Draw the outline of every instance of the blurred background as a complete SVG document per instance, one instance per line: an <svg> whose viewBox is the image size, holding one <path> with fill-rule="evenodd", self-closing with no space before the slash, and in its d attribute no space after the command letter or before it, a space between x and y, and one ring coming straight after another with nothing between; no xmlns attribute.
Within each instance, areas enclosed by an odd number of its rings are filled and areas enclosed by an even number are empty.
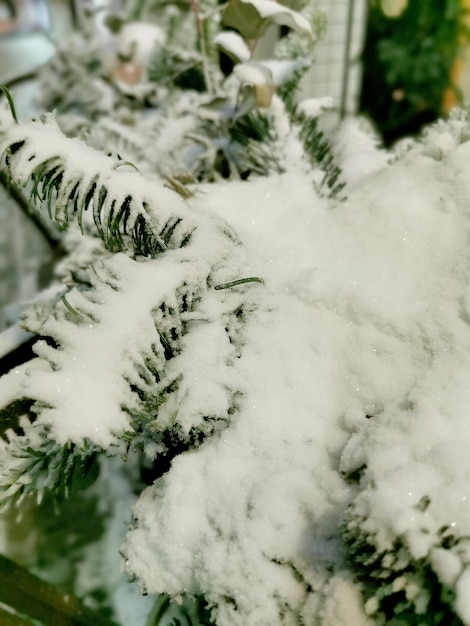
<svg viewBox="0 0 470 626"><path fill-rule="evenodd" d="M303 96L332 96L342 115L361 113L370 117L387 145L403 136L418 132L422 125L449 111L452 106L470 97L470 54L469 23L470 0L437 0L422 2L407 0L317 0L315 6L324 10L327 17L327 33L316 47L316 61L303 86ZM97 16L108 6L120 5L116 0L0 0L0 82L7 83L32 72L52 56L57 42L67 36L85 11L98 10Z"/></svg>
<svg viewBox="0 0 470 626"><path fill-rule="evenodd" d="M302 97L332 97L341 116L361 114L369 119L386 146L390 146L402 137L418 133L423 126L446 114L456 105L470 100L470 0L316 0L315 7L324 9L327 19L326 34L316 46L315 62L302 84ZM119 8L121 0L0 0L0 81L13 90L20 117L34 116L34 73L55 53L57 42L66 41L85 12L94 14L99 21L110 7ZM20 211L14 209L14 202L0 186L0 332L16 320L22 302L28 300L37 290L41 279L37 259L46 259L51 249L50 243Z"/></svg>

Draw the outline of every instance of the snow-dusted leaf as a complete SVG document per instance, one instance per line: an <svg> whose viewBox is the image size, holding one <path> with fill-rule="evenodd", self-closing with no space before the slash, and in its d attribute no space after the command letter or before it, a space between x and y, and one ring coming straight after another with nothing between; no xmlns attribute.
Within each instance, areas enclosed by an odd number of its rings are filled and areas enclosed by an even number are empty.
<svg viewBox="0 0 470 626"><path fill-rule="evenodd" d="M276 89L270 69L261 63L251 62L237 64L234 69L234 73L241 82L245 84L254 86L256 106L268 108L271 104L272 98Z"/></svg>
<svg viewBox="0 0 470 626"><path fill-rule="evenodd" d="M250 50L243 38L238 33L231 31L221 31L214 39L214 43L218 46L230 57L237 62L245 62L249 60L251 56Z"/></svg>
<svg viewBox="0 0 470 626"><path fill-rule="evenodd" d="M230 0L230 1L222 16L222 20L225 25L237 29L245 39L258 39L264 32L270 23L287 26L299 32L312 36L312 30L308 21L300 14L272 0Z"/></svg>

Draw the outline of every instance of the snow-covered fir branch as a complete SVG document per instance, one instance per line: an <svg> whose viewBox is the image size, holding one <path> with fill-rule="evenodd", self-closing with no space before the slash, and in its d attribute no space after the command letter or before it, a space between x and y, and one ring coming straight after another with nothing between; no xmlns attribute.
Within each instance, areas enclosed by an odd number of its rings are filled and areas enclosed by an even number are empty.
<svg viewBox="0 0 470 626"><path fill-rule="evenodd" d="M65 232L64 248L70 251L55 272L64 281L30 309L23 322L37 336L34 358L9 370L0 383L0 504L27 506L53 492L81 500L74 486L79 469L94 467L91 489L105 533L82 552L81 589L93 589L92 569L107 579L96 584L125 623L156 622L165 606L195 622L220 626L381 626L385 624L470 624L469 479L467 414L470 364L469 139L469 111L458 111L390 153L382 149L364 122L349 120L332 133L322 132L320 113L325 99L294 108L291 93L283 94L286 106L274 95L276 66L238 69L242 82L256 74L243 115L234 118L232 83L220 91L229 101L211 101L171 84L168 105L149 111L149 85L129 88L93 74L95 90L61 94L60 80L52 92L68 106L76 97L80 128L89 114L89 140L112 154L127 148L130 156L110 157L62 134L52 116L18 124L7 108L0 110L0 168ZM156 600L154 611L129 617L98 547L116 556L121 545L123 572ZM137 171L169 176L168 163L193 176L190 201ZM303 25L291 12L270 0L247 0L237 4L262 13ZM56 69L88 83L78 60L81 41ZM227 37L242 64L250 60L247 43ZM301 44L292 37L283 45L288 56ZM133 515L126 538L114 527L130 520ZM257 97L269 106L262 111L255 107ZM102 53L90 45L91 62ZM299 75L295 72L288 87L294 89Z"/></svg>

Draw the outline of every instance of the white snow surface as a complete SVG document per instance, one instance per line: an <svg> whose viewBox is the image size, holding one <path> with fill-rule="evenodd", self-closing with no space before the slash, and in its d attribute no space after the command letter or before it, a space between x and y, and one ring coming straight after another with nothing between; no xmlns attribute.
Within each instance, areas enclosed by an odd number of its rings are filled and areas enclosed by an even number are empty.
<svg viewBox="0 0 470 626"><path fill-rule="evenodd" d="M347 200L320 200L294 156L288 173L258 180L206 186L192 202L225 217L249 248L263 257L262 274L266 282L258 310L248 319L241 358L232 365L244 391L240 409L231 426L196 450L176 457L169 472L143 493L134 510L138 525L129 533L126 547L128 571L135 573L149 592L204 594L214 605L218 626L262 626L298 624L299 615L307 624L358 625L369 623L344 564L338 524L351 501L365 516L379 551L390 549L394 536L402 536L413 559L428 557L435 573L445 584L456 583L456 611L465 624L470 624L470 551L462 549L450 551L437 546L438 530L447 524L462 539L470 534L470 471L468 409L470 398L470 279L469 143L458 144L451 133L444 141L441 132L430 136L427 148L415 148L390 164L372 140L366 141L364 171L345 167ZM342 476L367 465L362 492ZM431 498L429 507L420 514L416 506L424 496ZM339 140L337 154L351 161Z"/></svg>

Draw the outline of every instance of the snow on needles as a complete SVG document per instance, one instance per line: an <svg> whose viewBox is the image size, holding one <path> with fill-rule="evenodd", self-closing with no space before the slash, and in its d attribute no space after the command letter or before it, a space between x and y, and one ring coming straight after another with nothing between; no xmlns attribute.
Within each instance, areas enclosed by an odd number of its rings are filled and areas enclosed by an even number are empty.
<svg viewBox="0 0 470 626"><path fill-rule="evenodd" d="M370 593L390 577L417 613L425 614L432 596L418 587L428 573L449 593L445 600L465 624L470 625L470 501L468 496L470 427L467 415L470 398L470 199L468 121L455 117L447 124L439 124L419 143L411 143L389 158L367 137L358 156L350 153L347 137L361 137L361 129L348 123L332 148L347 184L340 199L319 198L294 138L285 144L286 173L251 180L207 185L193 197L191 210L172 193L129 172L117 174L109 160L98 156L84 166L88 186L99 170L98 185L115 185L122 200L129 193L139 200L133 220L155 192L157 209L145 213L152 227L177 215L192 230L191 240L150 261L116 253L96 265L91 291L72 290L54 316L44 323L44 333L57 339L58 348L39 343L38 354L50 364L50 370L36 369L26 379L26 392L43 407L38 416L59 443L88 439L105 448L131 426L131 414L140 411L129 388L139 386L140 396L179 387L158 412L164 429L177 416L185 433L208 417L219 418L227 428L214 428L203 444L175 457L168 472L145 490L134 507L135 522L124 547L127 569L149 593L203 595L212 607L217 626L293 626L299 623L333 626L365 626L381 600L367 603L365 612L351 570L349 536L363 549L355 564L360 572L362 555L377 554L376 580L368 580ZM175 299L184 287L195 302L177 322L191 327L167 363L164 345L159 345L155 316L181 308ZM68 145L52 130L50 143L37 154L33 142L11 156L17 182L24 183L38 164L58 154L68 161ZM80 174L90 153L84 149L70 166ZM10 129L17 144L24 140L24 126ZM212 218L213 212L226 220L243 242L243 246L223 222ZM41 124L32 124L27 134L41 136ZM149 360L159 376L146 376L145 367ZM265 279L241 284L236 279L252 276ZM412 579L419 565L425 573Z"/></svg>
<svg viewBox="0 0 470 626"><path fill-rule="evenodd" d="M225 430L198 449L176 458L169 473L146 490L135 508L136 528L129 533L126 549L128 571L134 572L149 592L204 594L215 606L217 625L252 626L322 622L322 616L330 616L329 626L369 623L364 611L357 609L353 619L350 602L359 602L345 564L339 526L351 502L366 536L371 535L379 554L393 547L393 539L401 536L412 559L429 558L430 567L443 585L456 585L455 610L465 624L470 624L470 551L464 546L470 530L468 483L470 476L468 411L470 382L469 211L470 184L466 173L470 144L455 142L436 159L429 147L439 134L388 166L378 153L382 167L374 171L369 150L364 177L359 177L355 168L347 200L340 202L319 199L295 162L288 173L254 181L207 186L197 201L225 217L249 247L262 253L268 292L259 310L249 321L242 357L233 365L243 382L244 396L237 419ZM366 466L360 484L344 478ZM455 542L441 543L442 528L450 529ZM334 587L350 598L345 607L331 591Z"/></svg>

